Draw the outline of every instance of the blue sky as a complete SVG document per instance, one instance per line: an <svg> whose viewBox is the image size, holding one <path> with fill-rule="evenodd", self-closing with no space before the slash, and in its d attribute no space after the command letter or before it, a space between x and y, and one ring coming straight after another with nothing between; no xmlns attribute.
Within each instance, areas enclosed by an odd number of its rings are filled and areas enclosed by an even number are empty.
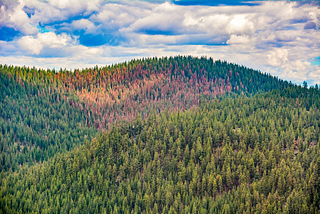
<svg viewBox="0 0 320 214"><path fill-rule="evenodd" d="M71 69L105 65L143 57L184 55L205 56L237 63L269 73L299 84L306 80L310 85L320 83L320 38L319 1L234 1L176 0L168 1L156 0L150 1L52 0L43 1L29 0L11 1L0 1L0 64L7 64L33 66L41 68L64 68Z"/></svg>

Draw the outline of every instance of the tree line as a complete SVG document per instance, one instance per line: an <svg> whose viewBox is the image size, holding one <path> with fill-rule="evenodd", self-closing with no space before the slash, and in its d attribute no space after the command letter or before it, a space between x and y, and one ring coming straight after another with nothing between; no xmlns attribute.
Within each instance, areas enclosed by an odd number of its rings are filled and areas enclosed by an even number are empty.
<svg viewBox="0 0 320 214"><path fill-rule="evenodd" d="M176 57L150 58L131 61L105 67L77 70L73 72L66 70L47 70L25 67L0 65L0 161L0 171L18 171L25 163L29 166L49 159L58 153L69 151L82 144L86 139L90 140L97 135L99 131L107 130L118 121L128 121L133 122L137 115L141 115L142 120L146 120L151 111L158 114L166 109L170 111L185 110L196 107L204 100L213 100L221 96L233 96L240 95L251 96L255 94L287 87L291 84L269 75L241 66L223 61L215 61L211 58L197 58L189 56L178 56Z"/></svg>

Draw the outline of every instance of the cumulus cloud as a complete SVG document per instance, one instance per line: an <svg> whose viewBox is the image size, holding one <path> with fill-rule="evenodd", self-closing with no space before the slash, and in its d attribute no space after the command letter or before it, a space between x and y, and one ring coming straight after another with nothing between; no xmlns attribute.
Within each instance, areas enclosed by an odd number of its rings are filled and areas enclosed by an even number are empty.
<svg viewBox="0 0 320 214"><path fill-rule="evenodd" d="M23 49L30 52L32 54L38 54L44 49L42 48L54 49L63 48L72 42L72 41L71 37L65 34L57 35L55 33L51 32L46 32L48 33L40 33L35 36L25 36L19 39L17 42L20 46Z"/></svg>
<svg viewBox="0 0 320 214"><path fill-rule="evenodd" d="M249 43L250 41L249 35L248 37L247 35L241 36L242 35L238 36L233 34L229 37L231 38L227 41L227 44L234 44L245 43Z"/></svg>
<svg viewBox="0 0 320 214"><path fill-rule="evenodd" d="M288 50L286 49L278 49L274 51L269 51L269 53L267 55L268 63L273 66L279 66L287 62L288 60Z"/></svg>
<svg viewBox="0 0 320 214"><path fill-rule="evenodd" d="M93 23L86 19L79 19L81 20L76 20L71 23L72 29L75 30L85 30L85 32L90 33L95 33L97 30L97 28L94 23Z"/></svg>
<svg viewBox="0 0 320 214"><path fill-rule="evenodd" d="M77 67L118 62L138 57L159 56L183 54L191 54L197 56L207 55L217 59L227 60L265 71L283 78L299 83L303 80L307 80L311 84L319 81L319 65L314 65L308 61L320 56L319 31L319 7L312 3L305 3L276 1L260 2L251 6L250 4L214 6L201 5L183 6L167 2L152 3L144 1L124 1L112 2L100 0L50 0L44 1L20 0L18 1L4 1L0 6L0 27L12 33L12 39L0 39L0 48L1 62L7 63L14 62L16 56L36 65ZM48 64L45 60L48 56L53 60ZM38 29L50 29L50 32L44 31Z"/></svg>
<svg viewBox="0 0 320 214"><path fill-rule="evenodd" d="M23 1L13 2L7 1L9 2L3 2L6 4L2 4L0 8L0 26L4 26L8 27L13 28L22 32L26 34L33 34L37 32L36 26L32 25L29 21L28 15L23 11L23 9L25 5Z"/></svg>

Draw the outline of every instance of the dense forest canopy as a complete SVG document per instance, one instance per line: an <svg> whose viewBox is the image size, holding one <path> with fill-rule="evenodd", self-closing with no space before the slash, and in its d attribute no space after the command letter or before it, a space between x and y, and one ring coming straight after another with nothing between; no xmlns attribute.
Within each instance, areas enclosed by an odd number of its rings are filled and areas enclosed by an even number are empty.
<svg viewBox="0 0 320 214"><path fill-rule="evenodd" d="M276 88L287 87L288 83L271 76L234 64L205 58L179 57L152 58L137 60L100 68L84 69L73 72L61 69L60 71L0 65L1 96L0 111L0 132L1 148L0 160L1 166L0 171L17 170L24 164L32 165L52 157L57 153L69 151L76 146L83 143L86 138L90 140L101 130L105 130L118 121L132 121L139 113L144 120L152 110L158 113L166 109L170 111L185 110L199 105L200 100L212 100L219 96L227 94L232 95L240 94L251 95L272 90Z"/></svg>
<svg viewBox="0 0 320 214"><path fill-rule="evenodd" d="M179 57L141 59L101 68L77 70L75 72L33 69L0 65L0 140L1 144L0 209L3 213L320 213L320 92L318 86L309 88L297 86L272 76L234 64L205 58Z"/></svg>

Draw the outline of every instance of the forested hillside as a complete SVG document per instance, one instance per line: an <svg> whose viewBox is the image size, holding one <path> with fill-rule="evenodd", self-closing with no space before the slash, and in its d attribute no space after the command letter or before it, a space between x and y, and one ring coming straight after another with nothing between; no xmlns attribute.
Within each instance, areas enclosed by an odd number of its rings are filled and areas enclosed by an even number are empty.
<svg viewBox="0 0 320 214"><path fill-rule="evenodd" d="M211 59L177 56L136 60L106 67L68 71L43 70L31 68L0 65L0 213L320 213L320 91L318 86L309 88L297 86L267 74L234 64Z"/></svg>
<svg viewBox="0 0 320 214"><path fill-rule="evenodd" d="M320 98L319 89L290 86L289 88L260 94L249 98L245 96L229 97L221 97L212 101L201 102L199 107L184 111L164 111L157 115L153 110L145 121L138 115L133 122L128 121L119 123L81 147L55 157L49 161L29 167L25 166L17 173L2 172L0 182L0 206L4 213L180 213L319 213L320 207L320 146L319 142L320 126Z"/></svg>
<svg viewBox="0 0 320 214"><path fill-rule="evenodd" d="M137 60L100 68L84 69L73 72L62 70L58 71L0 65L0 162L1 166L0 171L17 171L25 164L31 165L47 160L58 153L69 151L73 148L83 143L86 139L91 140L100 131L107 130L118 121L127 121L132 122L137 115L141 115L141 120L145 120L151 112L159 113L167 108L169 112L188 109L198 106L201 100L212 100L220 96L226 95L233 96L242 94L248 96L276 89L288 87L288 83L271 76L234 64L205 58L179 57L152 58Z"/></svg>

